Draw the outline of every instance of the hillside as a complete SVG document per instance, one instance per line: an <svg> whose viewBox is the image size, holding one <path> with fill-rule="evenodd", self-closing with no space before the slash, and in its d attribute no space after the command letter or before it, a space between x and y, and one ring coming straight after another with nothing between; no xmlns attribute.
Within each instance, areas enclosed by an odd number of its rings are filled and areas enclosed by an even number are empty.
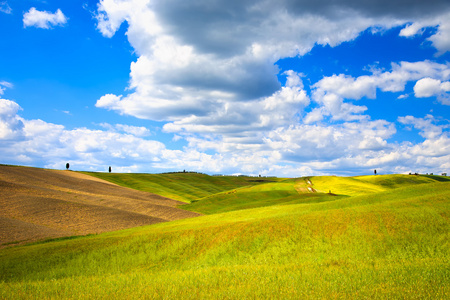
<svg viewBox="0 0 450 300"><path fill-rule="evenodd" d="M184 209L205 214L222 213L237 210L246 209L276 205L284 205L300 203L310 203L336 200L335 195L331 195L323 193L316 193L309 189L309 185L306 178L299 178L297 179L286 179L275 182L264 183L253 186L247 186L212 195L198 199L192 203L180 207Z"/></svg>
<svg viewBox="0 0 450 300"><path fill-rule="evenodd" d="M280 179L280 181L264 183L253 186L246 186L228 191L215 194L195 200L193 203L181 206L184 209L205 214L219 213L243 209L271 206L274 205L304 204L338 200L338 199L352 196L371 195L388 191L398 188L442 182L450 182L449 178L437 176L433 177L402 175L379 175L375 176L341 177L330 176L308 177L293 179Z"/></svg>
<svg viewBox="0 0 450 300"><path fill-rule="evenodd" d="M385 175L367 176L347 177L325 176L311 177L310 179L315 190L319 192L330 192L341 195L353 196L364 195L386 191L397 188L437 182L448 182L450 181L447 177L437 176L427 176L405 175L396 174L394 175Z"/></svg>
<svg viewBox="0 0 450 300"><path fill-rule="evenodd" d="M199 173L172 173L158 174L126 173L110 173L88 172L82 172L85 174L105 180L122 186L156 194L173 199L189 203L194 200L241 187L258 185L258 184L270 182L277 182L284 179L274 178L265 178L241 176L211 176Z"/></svg>
<svg viewBox="0 0 450 300"><path fill-rule="evenodd" d="M81 235L105 232L185 218L198 216L198 214L179 209L180 202L157 195L126 188L89 176L75 172L0 165L0 247L8 245L64 236Z"/></svg>
<svg viewBox="0 0 450 300"><path fill-rule="evenodd" d="M227 212L237 210L279 205L285 205L303 203L312 203L337 200L337 198L372 194L391 190L397 188L439 182L450 182L450 178L439 176L387 175L349 177L324 176L295 178L290 179L282 178L260 178L240 176L211 176L195 173L140 174L98 173L86 172L84 173L122 186L153 193L185 202L187 203L179 208L204 214L210 214Z"/></svg>
<svg viewBox="0 0 450 300"><path fill-rule="evenodd" d="M362 178L365 183L375 185L377 192L348 196L329 197L329 201L279 205L221 213L68 240L0 250L0 299L50 298L105 299L117 298L194 299L447 299L450 294L450 182L433 181L425 183L402 183L395 177ZM345 179L332 181L328 189L355 191L354 186ZM326 183L325 178L316 181L312 176L311 185L318 186ZM270 189L261 185L252 188ZM285 190L290 191L289 185L284 185ZM410 179L421 181L419 176Z"/></svg>

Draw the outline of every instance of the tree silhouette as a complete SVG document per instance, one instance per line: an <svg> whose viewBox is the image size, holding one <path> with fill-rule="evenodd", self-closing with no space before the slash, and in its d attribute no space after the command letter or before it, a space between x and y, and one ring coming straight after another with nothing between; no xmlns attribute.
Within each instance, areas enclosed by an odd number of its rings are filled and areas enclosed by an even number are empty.
<svg viewBox="0 0 450 300"><path fill-rule="evenodd" d="M111 166L109 166L109 173L111 173L111 170L112 172Z"/></svg>
<svg viewBox="0 0 450 300"><path fill-rule="evenodd" d="M70 166L69 163L66 163L66 169L68 170Z"/></svg>
<svg viewBox="0 0 450 300"><path fill-rule="evenodd" d="M374 171L375 176L377 173L376 168Z"/></svg>

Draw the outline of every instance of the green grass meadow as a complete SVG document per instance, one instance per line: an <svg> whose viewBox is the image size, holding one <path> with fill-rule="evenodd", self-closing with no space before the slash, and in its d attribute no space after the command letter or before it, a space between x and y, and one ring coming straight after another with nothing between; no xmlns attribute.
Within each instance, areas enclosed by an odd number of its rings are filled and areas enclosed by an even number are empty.
<svg viewBox="0 0 450 300"><path fill-rule="evenodd" d="M292 179L273 179L269 182L255 182L252 178L230 177L204 178L202 182L195 174L181 174L180 183L172 176L170 183L146 183L150 177L121 179L122 184L153 192L159 187L168 195L174 185L173 192L190 205L181 206L194 211L204 212L205 216L102 234L0 249L0 299L314 299L450 299L450 181L436 177L393 175L345 178L339 177L316 177ZM313 187L318 193L304 192L307 187Z"/></svg>
<svg viewBox="0 0 450 300"><path fill-rule="evenodd" d="M205 197L222 192L245 186L250 186L269 181L269 182L283 180L276 178L261 178L242 176L210 176L199 173L177 173L155 174L133 173L112 173L82 172L85 174L109 181L118 185L135 189L156 194L187 203L200 198Z"/></svg>

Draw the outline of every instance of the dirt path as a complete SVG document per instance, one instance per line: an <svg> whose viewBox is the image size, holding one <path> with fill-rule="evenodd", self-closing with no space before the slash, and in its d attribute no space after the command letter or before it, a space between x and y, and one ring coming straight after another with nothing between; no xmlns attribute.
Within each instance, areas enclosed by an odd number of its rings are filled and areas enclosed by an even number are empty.
<svg viewBox="0 0 450 300"><path fill-rule="evenodd" d="M10 166L0 166L0 248L9 245L57 237L98 233L198 216L199 214L180 209L176 207L184 203L157 195L126 188L83 174L69 171L62 171Z"/></svg>
<svg viewBox="0 0 450 300"><path fill-rule="evenodd" d="M295 183L294 187L299 194L306 193L316 193L316 190L312 187L312 183L309 178L301 178Z"/></svg>

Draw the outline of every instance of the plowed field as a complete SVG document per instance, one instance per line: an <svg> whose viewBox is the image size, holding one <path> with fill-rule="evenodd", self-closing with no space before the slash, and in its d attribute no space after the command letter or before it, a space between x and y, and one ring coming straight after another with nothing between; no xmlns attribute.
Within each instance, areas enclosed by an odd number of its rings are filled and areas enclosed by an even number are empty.
<svg viewBox="0 0 450 300"><path fill-rule="evenodd" d="M198 216L199 214L177 208L177 206L184 203L157 195L126 188L86 175L70 171L63 171L0 165L0 248L10 245L21 244L51 238L98 233Z"/></svg>

